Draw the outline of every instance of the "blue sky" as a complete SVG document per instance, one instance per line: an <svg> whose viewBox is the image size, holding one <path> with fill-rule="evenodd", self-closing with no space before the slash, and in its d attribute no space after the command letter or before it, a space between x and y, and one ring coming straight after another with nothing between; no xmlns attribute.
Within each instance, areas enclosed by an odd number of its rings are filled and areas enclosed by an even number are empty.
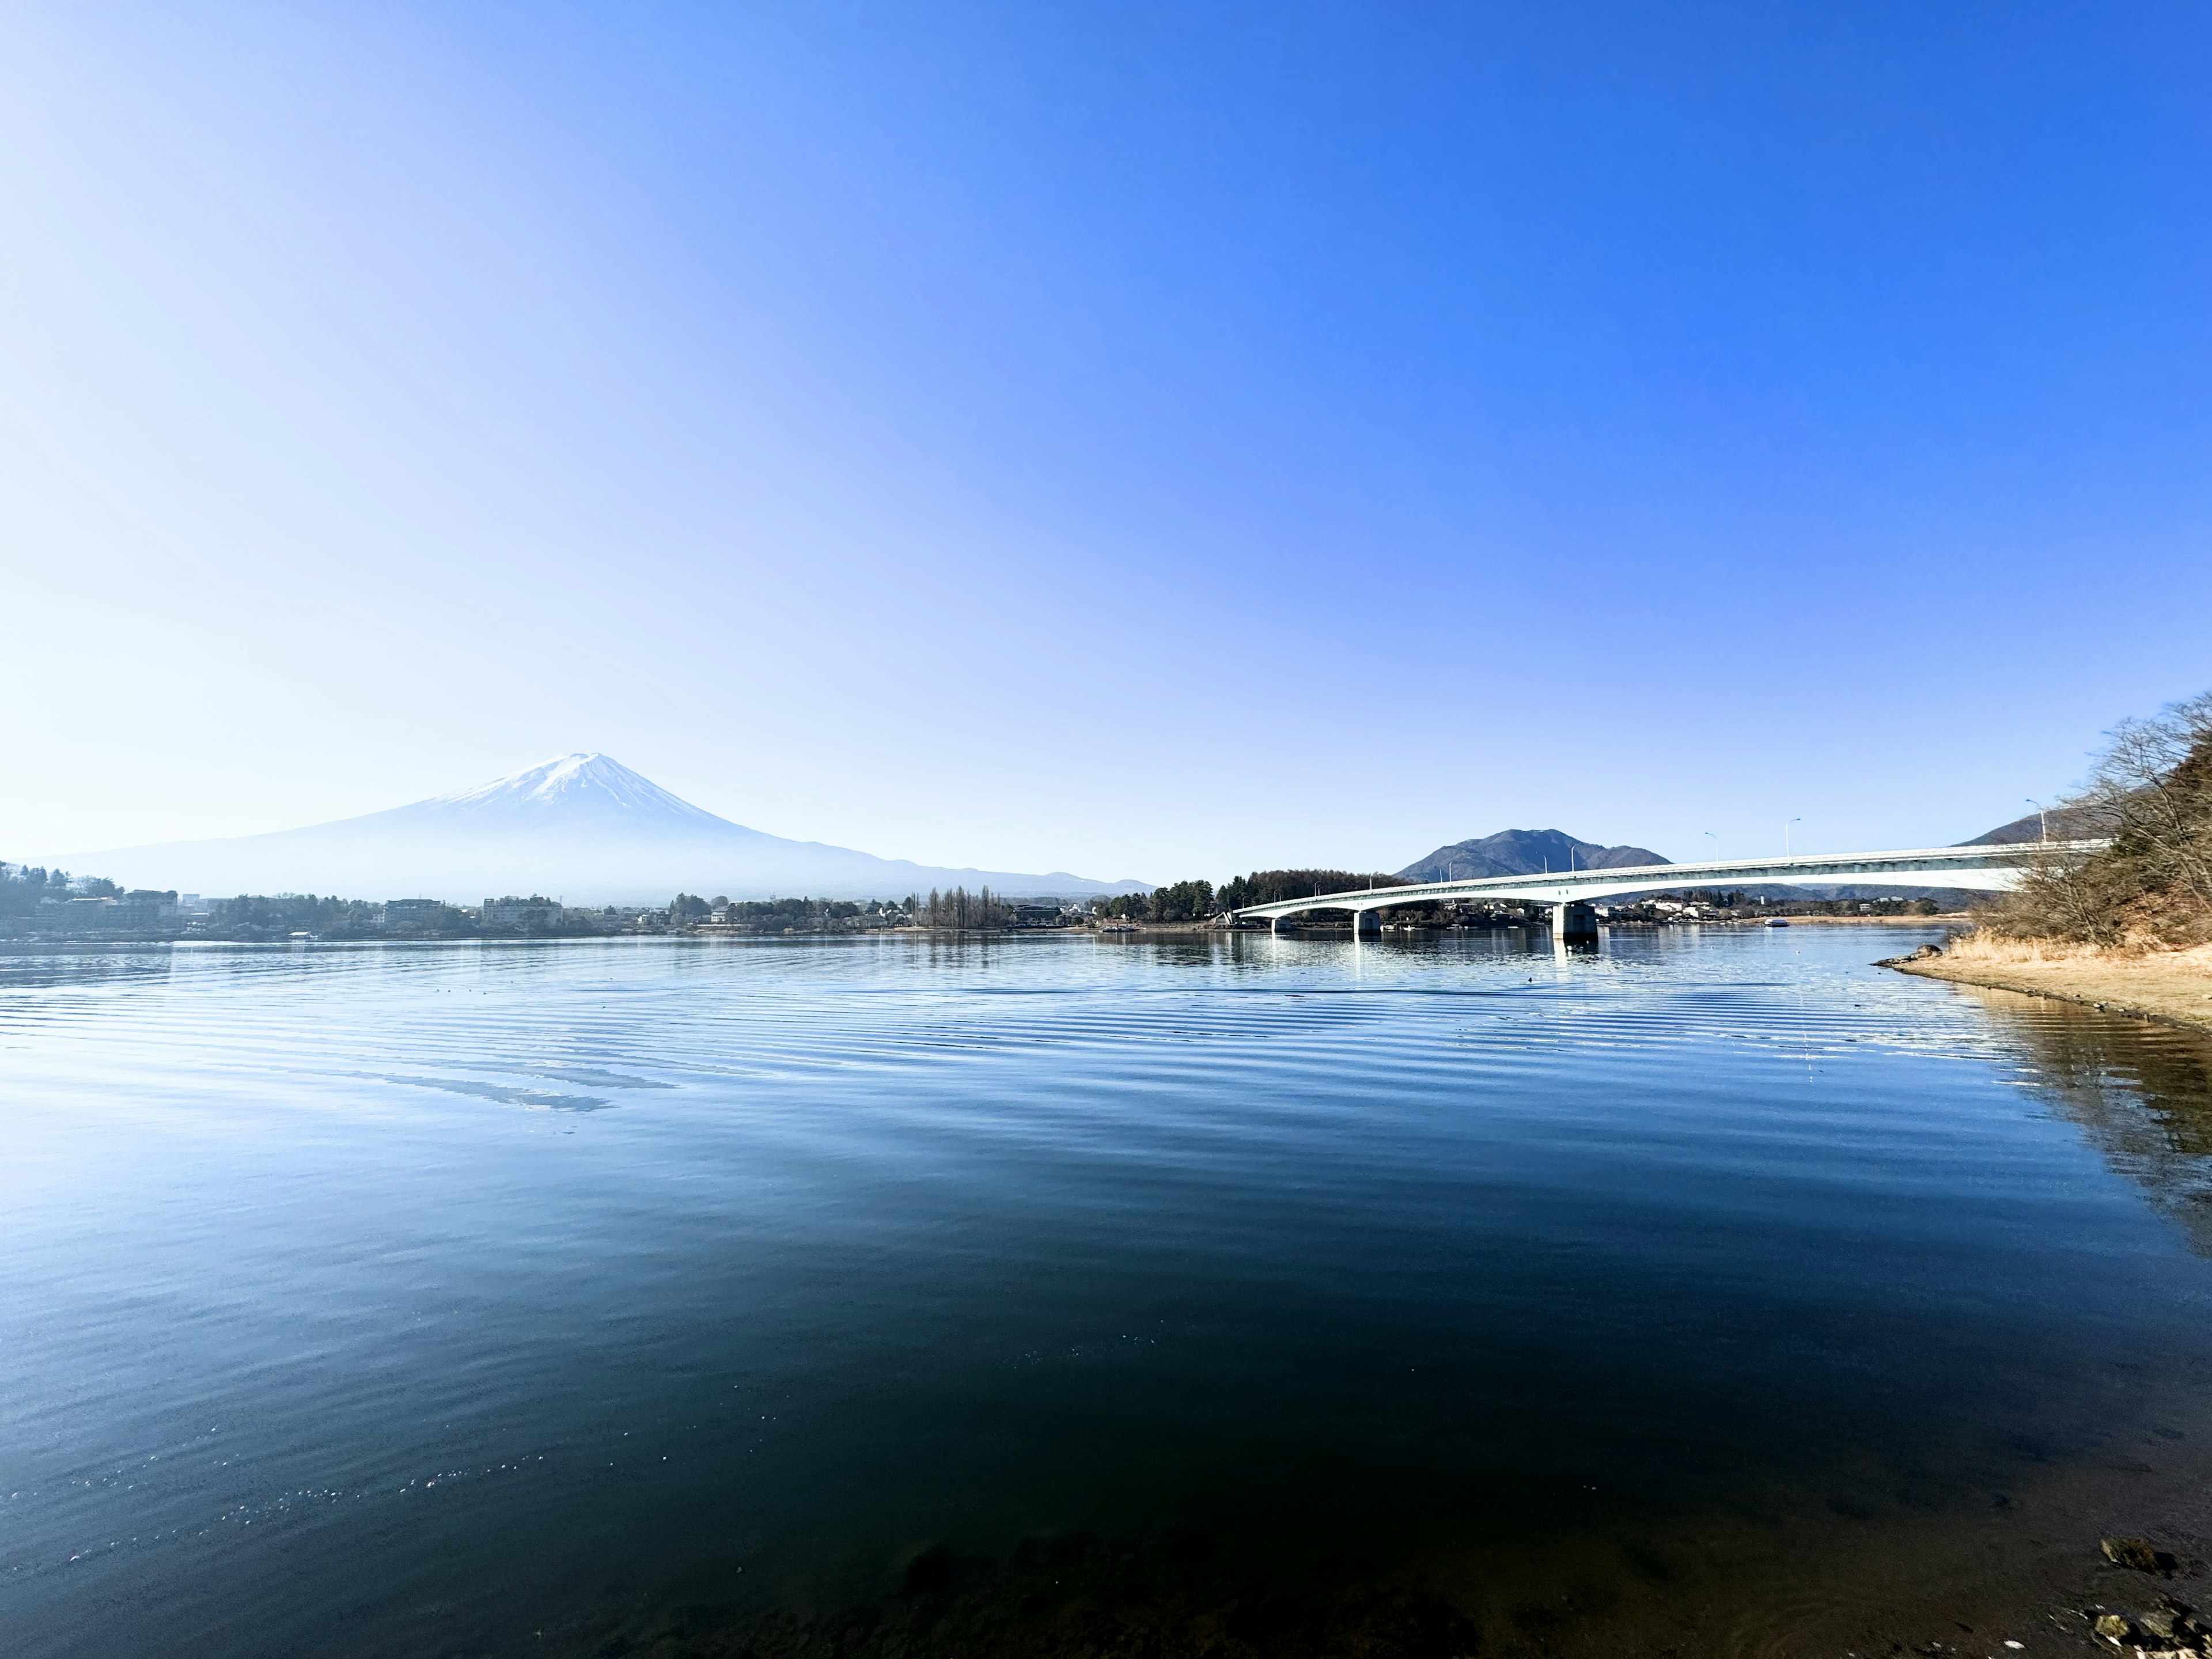
<svg viewBox="0 0 2212 1659"><path fill-rule="evenodd" d="M1166 879L1294 861L1391 867L1464 836L1542 826L1685 857L1778 848L1917 845L1962 839L2067 784L2111 722L2212 684L2212 15L2200 7L667 6L36 7L0 19L0 544L10 618L0 660L0 858L289 827L466 786L569 749L602 749L696 802L757 828L923 860Z"/></svg>

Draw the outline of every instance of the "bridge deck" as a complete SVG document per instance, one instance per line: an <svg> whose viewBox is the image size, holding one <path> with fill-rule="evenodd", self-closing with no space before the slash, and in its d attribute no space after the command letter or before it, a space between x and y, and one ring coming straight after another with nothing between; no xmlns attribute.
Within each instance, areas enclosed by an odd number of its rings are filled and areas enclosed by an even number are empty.
<svg viewBox="0 0 2212 1659"><path fill-rule="evenodd" d="M1444 900L1492 900L1557 905L1650 891L1696 888L1820 884L1945 887L1988 891L2007 890L2039 858L2080 854L2100 848L2102 841L2069 841L1858 853L1800 854L1780 858L1725 860L1508 876L1340 891L1242 908L1232 914L1239 918L1273 919L1317 909L1364 910Z"/></svg>

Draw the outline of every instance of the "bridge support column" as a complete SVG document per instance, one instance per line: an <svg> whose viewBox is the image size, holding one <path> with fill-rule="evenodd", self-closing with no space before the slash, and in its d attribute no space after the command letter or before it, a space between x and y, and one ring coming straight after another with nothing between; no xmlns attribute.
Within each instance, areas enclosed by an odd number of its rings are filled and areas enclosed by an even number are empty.
<svg viewBox="0 0 2212 1659"><path fill-rule="evenodd" d="M1598 938L1595 910L1590 904L1571 902L1558 903L1553 907L1553 932L1555 940L1564 943L1595 943Z"/></svg>
<svg viewBox="0 0 2212 1659"><path fill-rule="evenodd" d="M1269 918L1271 938L1279 937L1279 933L1280 916L1272 915Z"/></svg>

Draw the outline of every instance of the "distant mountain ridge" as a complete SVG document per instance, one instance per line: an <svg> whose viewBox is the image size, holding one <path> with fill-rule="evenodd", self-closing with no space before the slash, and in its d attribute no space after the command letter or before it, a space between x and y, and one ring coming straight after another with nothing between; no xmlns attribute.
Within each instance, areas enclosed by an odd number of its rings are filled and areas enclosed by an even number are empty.
<svg viewBox="0 0 2212 1659"><path fill-rule="evenodd" d="M2112 834L2107 814L2094 808L2057 807L2046 813L2032 813L1998 826L1959 846L2024 844L2045 839L2046 832L2050 840L2091 839Z"/></svg>
<svg viewBox="0 0 2212 1659"><path fill-rule="evenodd" d="M1419 883L1478 879L1491 877L1669 864L1673 861L1647 848L1627 845L1607 847L1583 842L1555 829L1539 830L1507 830L1490 836L1445 846L1395 873L1402 879Z"/></svg>
<svg viewBox="0 0 2212 1659"><path fill-rule="evenodd" d="M466 902L502 893L542 892L574 904L662 903L679 890L739 897L891 898L963 884L1013 897L1073 896L1147 890L1152 883L1096 880L1060 871L1042 874L925 866L822 843L792 841L735 823L690 804L602 753L568 753L485 785L345 820L258 836L131 848L73 857L70 867L97 867L125 884L218 895L297 891L376 899L421 896Z"/></svg>

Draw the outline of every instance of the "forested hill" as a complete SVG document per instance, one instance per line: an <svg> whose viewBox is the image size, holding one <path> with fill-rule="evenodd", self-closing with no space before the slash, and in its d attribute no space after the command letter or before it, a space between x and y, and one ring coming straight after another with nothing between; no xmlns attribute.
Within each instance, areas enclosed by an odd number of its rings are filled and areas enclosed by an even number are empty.
<svg viewBox="0 0 2212 1659"><path fill-rule="evenodd" d="M1462 880L1575 869L1595 869L1661 865L1673 862L1650 849L1627 845L1607 847L1583 842L1556 830L1510 830L1443 847L1397 872L1403 880L1417 883Z"/></svg>

